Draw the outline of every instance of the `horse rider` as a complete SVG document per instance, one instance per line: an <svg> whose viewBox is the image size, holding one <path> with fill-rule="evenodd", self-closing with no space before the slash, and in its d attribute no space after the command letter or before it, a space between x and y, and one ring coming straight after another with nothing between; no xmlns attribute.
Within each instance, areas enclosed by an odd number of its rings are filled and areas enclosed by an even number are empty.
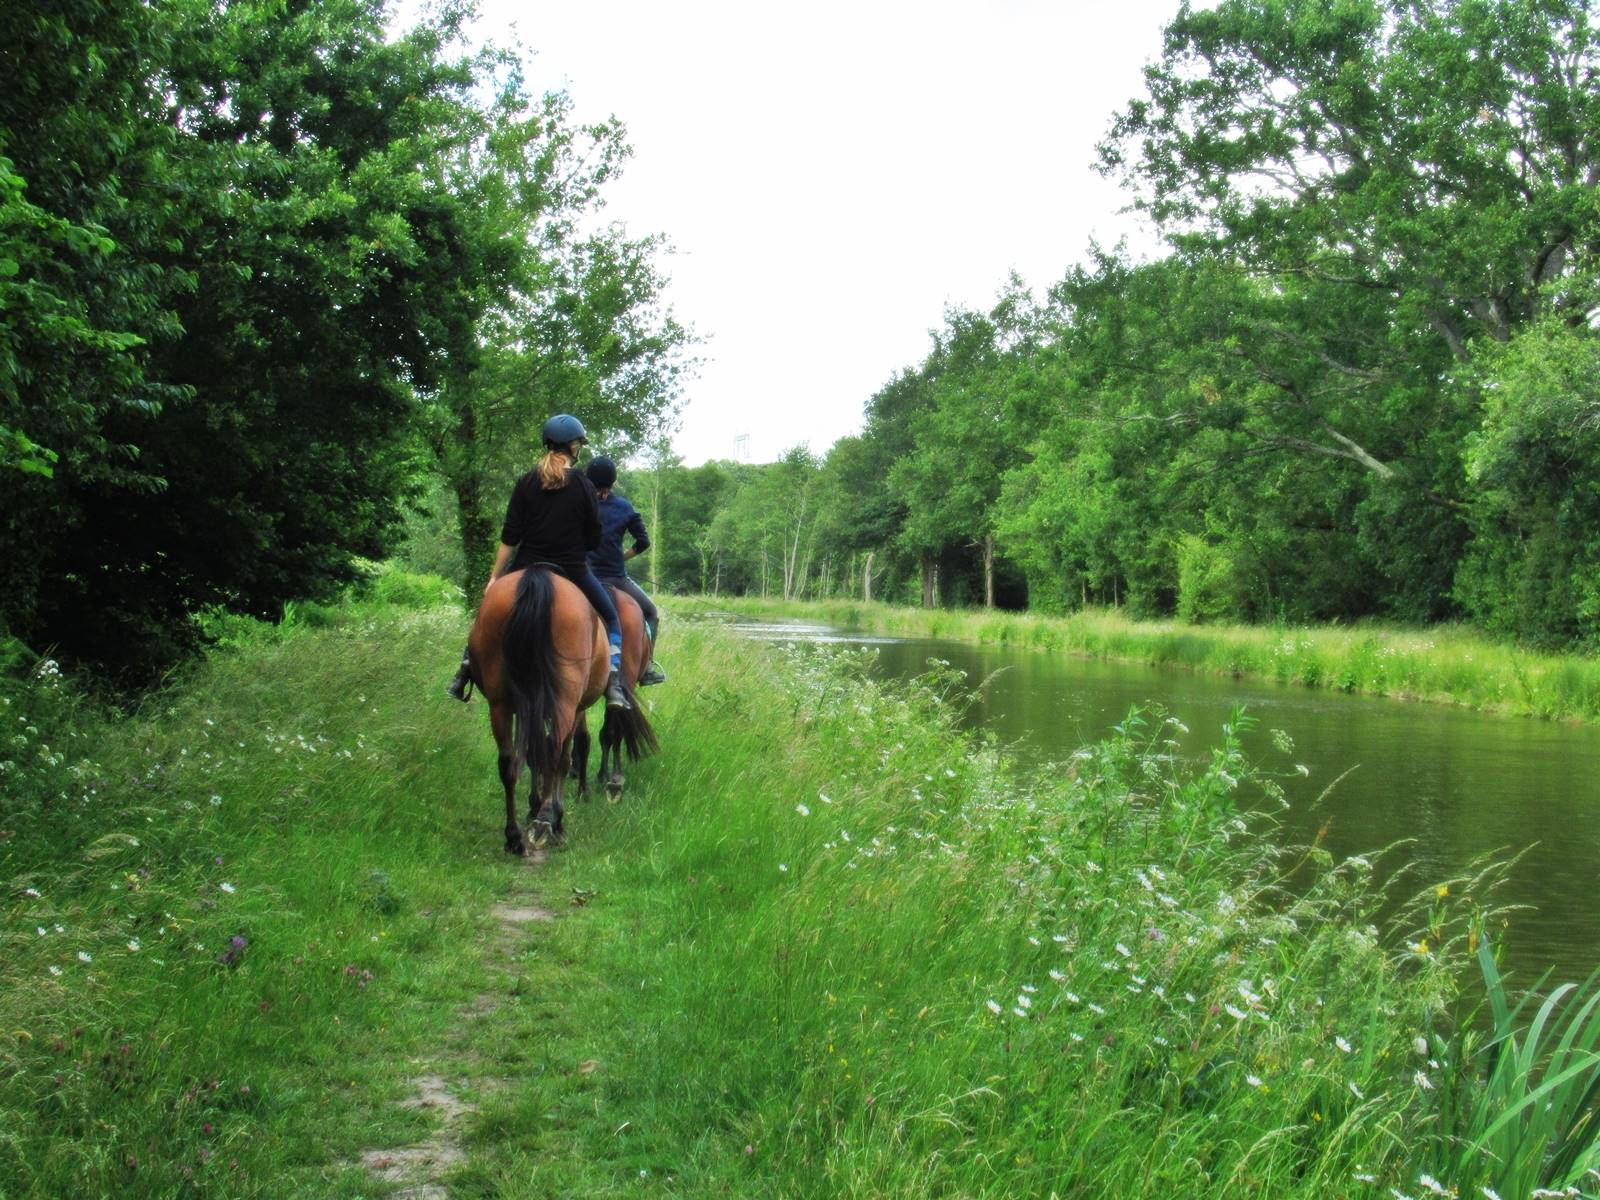
<svg viewBox="0 0 1600 1200"><path fill-rule="evenodd" d="M484 593L502 574L536 565L545 566L570 580L584 593L605 625L610 647L610 675L604 692L607 709L631 709L621 678L622 627L610 594L588 567L587 553L600 545L602 529L596 492L589 479L574 466L587 437L583 425L572 415L559 414L546 421L541 432L546 451L536 467L517 480L509 502L494 564ZM460 666L446 693L465 702L470 678L468 657L464 655Z"/></svg>
<svg viewBox="0 0 1600 1200"><path fill-rule="evenodd" d="M588 553L589 566L604 585L616 588L630 595L639 605L644 617L649 645L653 649L659 628L659 611L650 597L627 573L626 562L647 552L651 543L641 516L628 500L614 492L617 470L613 460L604 455L593 458L587 469L587 475L597 492L602 532L600 546ZM643 686L665 682L666 676L652 658L637 684ZM631 534L633 544L625 551L622 544L624 533Z"/></svg>

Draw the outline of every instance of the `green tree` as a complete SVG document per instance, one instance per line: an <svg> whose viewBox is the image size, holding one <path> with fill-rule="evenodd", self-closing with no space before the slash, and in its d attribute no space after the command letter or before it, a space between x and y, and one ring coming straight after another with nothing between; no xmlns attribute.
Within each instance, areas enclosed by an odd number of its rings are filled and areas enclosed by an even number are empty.
<svg viewBox="0 0 1600 1200"><path fill-rule="evenodd" d="M1486 399L1481 427L1470 440L1466 458L1468 479L1475 492L1473 537L1457 578L1457 591L1470 617L1491 631L1539 643L1600 645L1600 383L1600 342L1590 330L1547 318L1518 333L1508 344L1482 348L1477 371Z"/></svg>

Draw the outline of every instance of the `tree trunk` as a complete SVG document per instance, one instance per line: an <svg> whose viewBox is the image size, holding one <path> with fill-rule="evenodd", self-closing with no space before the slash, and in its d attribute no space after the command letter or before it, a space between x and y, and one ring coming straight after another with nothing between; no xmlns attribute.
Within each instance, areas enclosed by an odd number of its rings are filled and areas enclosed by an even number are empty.
<svg viewBox="0 0 1600 1200"><path fill-rule="evenodd" d="M941 564L936 560L933 567L932 578L933 607L938 607L942 605L942 600L940 584Z"/></svg>
<svg viewBox="0 0 1600 1200"><path fill-rule="evenodd" d="M652 542L649 566L650 589L653 594L659 592L659 565L664 551L663 532L661 518L662 469L659 460L652 479L650 535Z"/></svg>
<svg viewBox="0 0 1600 1200"><path fill-rule="evenodd" d="M924 553L920 561L922 596L922 605L925 609L934 607L935 601L935 568L931 555Z"/></svg>
<svg viewBox="0 0 1600 1200"><path fill-rule="evenodd" d="M995 550L993 533L985 536L982 547L983 551L984 583L984 603L986 608L994 609L994 556Z"/></svg>
<svg viewBox="0 0 1600 1200"><path fill-rule="evenodd" d="M495 534L493 523L485 510L477 480L469 478L454 478L449 481L456 497L458 508L458 527L463 553L463 576L460 582L469 605L473 604L487 579L488 571L482 557L489 549Z"/></svg>
<svg viewBox="0 0 1600 1200"><path fill-rule="evenodd" d="M872 600L872 580L875 551L868 551L865 566L863 573L863 601L869 604Z"/></svg>

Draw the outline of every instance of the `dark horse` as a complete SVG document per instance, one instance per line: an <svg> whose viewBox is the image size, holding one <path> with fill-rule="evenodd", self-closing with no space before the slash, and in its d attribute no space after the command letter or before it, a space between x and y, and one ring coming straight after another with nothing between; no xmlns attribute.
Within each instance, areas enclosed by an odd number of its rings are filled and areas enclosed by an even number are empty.
<svg viewBox="0 0 1600 1200"><path fill-rule="evenodd" d="M603 624L582 592L566 578L538 566L500 576L487 590L468 641L473 681L489 703L491 727L499 750L499 773L506 799L506 851L521 856L529 847L517 822L515 791L525 764L533 777L527 830L533 847L563 836L563 786L570 760L572 736L581 712L601 697L609 674L609 648ZM630 710L613 712L635 757L656 748L655 736L638 705ZM644 629L635 604L636 644L633 657L638 665ZM625 661L625 682L630 695L641 665L629 672ZM624 659L628 658L625 621Z"/></svg>
<svg viewBox="0 0 1600 1200"><path fill-rule="evenodd" d="M635 760L656 747L648 727L629 719L633 714L607 709L600 733L601 754L596 777L602 778L608 799L614 803L620 800L625 786L622 764L624 747L630 759ZM631 694L636 682L652 658L654 642L650 637L639 605L627 592L611 587L611 596L617 608L623 631L623 675ZM579 798L588 797L588 761L591 743L586 717L580 714L573 733L572 773L579 781Z"/></svg>

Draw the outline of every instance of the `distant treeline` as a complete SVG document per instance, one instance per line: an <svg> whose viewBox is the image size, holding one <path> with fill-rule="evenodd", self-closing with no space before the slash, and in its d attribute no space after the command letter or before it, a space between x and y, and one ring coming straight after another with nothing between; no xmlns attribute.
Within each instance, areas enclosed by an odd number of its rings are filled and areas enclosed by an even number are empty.
<svg viewBox="0 0 1600 1200"><path fill-rule="evenodd" d="M359 575L358 556L381 557L397 547L404 499L437 485L451 495L459 539L479 545L497 530L503 479L524 459L549 411L578 409L624 448L673 408L686 333L660 305L659 239L631 237L592 218L603 188L629 153L619 123L574 124L566 96L531 94L513 53L467 47L467 9L447 2L409 31L388 29L382 0L66 0L0 6L0 493L0 632L35 653L50 651L138 683L179 661L202 641L202 616L220 609L276 618L287 601L331 593Z"/></svg>
<svg viewBox="0 0 1600 1200"><path fill-rule="evenodd" d="M1566 647L1600 644L1600 152L1600 60L1588 3L1227 3L1176 15L1144 95L1116 116L1101 150L1101 169L1128 181L1134 200L1169 237L1170 256L1141 265L1104 252L1037 299L1013 280L988 312L950 311L925 360L902 371L868 402L864 431L815 458L798 449L771 466L646 467L626 476L636 505L659 510L658 582L676 588L807 596L864 594L919 603L994 603L1055 611L1105 603L1196 621L1465 620L1495 634Z"/></svg>

